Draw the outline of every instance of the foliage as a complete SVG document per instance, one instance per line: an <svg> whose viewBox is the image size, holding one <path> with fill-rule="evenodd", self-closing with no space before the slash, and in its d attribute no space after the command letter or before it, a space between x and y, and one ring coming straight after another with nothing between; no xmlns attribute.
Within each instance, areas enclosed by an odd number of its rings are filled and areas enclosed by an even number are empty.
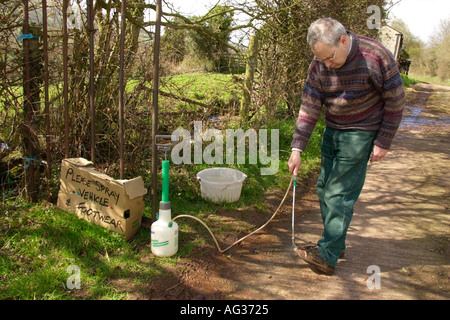
<svg viewBox="0 0 450 320"><path fill-rule="evenodd" d="M187 49L186 38L188 34L188 31L184 29L173 28L169 26L166 29L161 39L161 48L162 56L165 60L173 63L176 65L182 62L185 57L187 53ZM175 17L172 21L175 25L182 23L181 18Z"/></svg>
<svg viewBox="0 0 450 320"><path fill-rule="evenodd" d="M175 17L171 20L171 24L167 26L166 30L162 38L163 40L162 51L163 63L167 61L173 63L172 69L185 71L228 72L236 67L232 58L234 51L230 45L231 33L234 20L234 10L228 6L216 5L209 12L202 16L191 16L192 22L197 27L190 29L179 28L185 21L179 17ZM180 69L176 67L182 65Z"/></svg>
<svg viewBox="0 0 450 320"><path fill-rule="evenodd" d="M416 82L416 80L406 75L402 74L401 73L402 80L404 84L405 87L410 87L410 86L415 84Z"/></svg>
<svg viewBox="0 0 450 320"><path fill-rule="evenodd" d="M437 30L433 37L432 36L430 47L431 53L435 61L435 65L436 67L434 75L438 77L442 81L450 78L450 58L448 54L450 47L450 17L445 20L441 20Z"/></svg>
<svg viewBox="0 0 450 320"><path fill-rule="evenodd" d="M192 39L195 44L195 48L199 50L199 53L205 56L212 64L213 70L207 70L212 71L221 72L227 69L229 60L228 45L230 38L230 30L233 20L234 12L227 7L218 5L213 8L208 14L211 17L202 24L216 36L212 37L208 34L201 32L192 32L191 35Z"/></svg>
<svg viewBox="0 0 450 320"><path fill-rule="evenodd" d="M442 82L450 78L450 59L447 53L450 48L450 19L442 20L437 28L435 33L430 39L428 43L425 43L412 33L407 26L402 20L397 19L392 22L391 25L398 30L401 31L404 37L403 47L408 56L411 61L411 65L410 72L416 75L430 77L435 77Z"/></svg>

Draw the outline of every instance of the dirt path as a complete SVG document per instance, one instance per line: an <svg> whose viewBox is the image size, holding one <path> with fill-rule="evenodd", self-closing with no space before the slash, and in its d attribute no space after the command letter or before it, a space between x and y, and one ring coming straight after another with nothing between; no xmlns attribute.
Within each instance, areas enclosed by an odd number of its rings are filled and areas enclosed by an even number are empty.
<svg viewBox="0 0 450 320"><path fill-rule="evenodd" d="M330 277L316 274L291 251L291 204L292 198L288 197L286 206L282 213L264 229L224 255L217 253L214 248L206 251L200 259L180 259L181 269L173 270L173 277L166 279L165 289L161 295L151 298L174 299L380 299L450 299L450 193L450 180L448 173L450 166L450 106L450 88L419 84L408 90L408 101L404 119L388 156L381 162L370 164L365 186L355 209L354 217L348 233L346 257L339 262L334 275ZM313 183L308 190L297 191L296 212L296 236L298 245L316 242L321 236L322 228L318 201Z"/></svg>

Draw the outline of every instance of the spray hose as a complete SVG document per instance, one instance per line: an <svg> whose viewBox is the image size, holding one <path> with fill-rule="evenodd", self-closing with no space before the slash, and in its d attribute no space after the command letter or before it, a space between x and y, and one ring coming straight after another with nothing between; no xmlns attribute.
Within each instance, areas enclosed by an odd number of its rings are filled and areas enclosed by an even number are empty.
<svg viewBox="0 0 450 320"><path fill-rule="evenodd" d="M221 249L216 238L213 233L207 225L200 219L194 216L188 215L178 215L171 220L174 221L180 218L190 218L199 222L206 228L212 237L214 241L219 252L222 253L226 252L234 246L241 242L248 237L252 235L262 229L270 223L275 217L284 203L290 190L292 184L294 181L294 198L295 195L296 176L293 176L290 181L289 185L283 198L279 205L269 220L257 229L236 241L225 249ZM294 235L293 233L292 238L294 244Z"/></svg>

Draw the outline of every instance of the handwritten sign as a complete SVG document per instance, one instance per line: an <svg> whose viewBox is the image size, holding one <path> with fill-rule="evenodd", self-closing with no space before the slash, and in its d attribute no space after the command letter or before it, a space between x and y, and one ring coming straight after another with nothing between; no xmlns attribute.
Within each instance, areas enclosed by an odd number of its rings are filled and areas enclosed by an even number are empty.
<svg viewBox="0 0 450 320"><path fill-rule="evenodd" d="M82 202L77 205L77 211L78 215L85 215L87 219L97 220L104 223L113 225L115 229L120 228L121 231L125 231L122 227L122 221L114 219L115 218L108 215L103 214L99 211L95 210L91 208L89 208L88 204L84 202Z"/></svg>
<svg viewBox="0 0 450 320"><path fill-rule="evenodd" d="M95 170L92 163L82 158L72 158L62 160L61 173L61 182L57 206L61 209L74 213L81 218L125 235L126 241L130 238L139 230L145 205L143 196L147 191L144 187L143 181L141 177L136 178L129 180L115 180L107 175Z"/></svg>
<svg viewBox="0 0 450 320"><path fill-rule="evenodd" d="M74 168L68 168L64 179L68 179L73 183L85 186L89 188L93 188L102 195L105 195L109 198L103 198L102 196L98 196L92 192L87 193L83 188L82 197L89 197L89 199L97 199L98 203L102 203L101 199L104 199L103 202L108 202L111 197L115 200L114 203L117 204L120 198L120 194L106 186L99 181L95 180L90 180L83 176L79 174L74 174ZM97 200L93 200L94 202Z"/></svg>

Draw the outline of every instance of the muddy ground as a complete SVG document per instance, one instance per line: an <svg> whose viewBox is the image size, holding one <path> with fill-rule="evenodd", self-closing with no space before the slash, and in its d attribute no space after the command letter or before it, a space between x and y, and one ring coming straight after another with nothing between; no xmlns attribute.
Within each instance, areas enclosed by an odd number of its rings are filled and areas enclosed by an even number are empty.
<svg viewBox="0 0 450 320"><path fill-rule="evenodd" d="M369 164L366 184L355 208L355 214L348 233L346 257L339 261L333 276L317 275L293 253L291 238L291 214L292 196L288 196L281 212L269 225L224 254L220 254L211 239L206 239L205 249L180 258L175 267L167 267L166 277L150 285L145 294L139 293L130 295L131 299L245 299L259 300L300 299L450 299L450 194L450 156L450 88L421 83L407 90L408 100L402 123L391 149L386 158L379 162ZM296 190L295 227L297 245L314 244L321 237L322 229L318 200L315 190L315 178ZM244 216L257 226L262 225L268 218L250 210ZM275 211L285 192L280 190L280 194L267 195L268 201ZM240 212L224 213L224 218L238 218ZM234 240L230 238L228 243L221 243L222 249Z"/></svg>

